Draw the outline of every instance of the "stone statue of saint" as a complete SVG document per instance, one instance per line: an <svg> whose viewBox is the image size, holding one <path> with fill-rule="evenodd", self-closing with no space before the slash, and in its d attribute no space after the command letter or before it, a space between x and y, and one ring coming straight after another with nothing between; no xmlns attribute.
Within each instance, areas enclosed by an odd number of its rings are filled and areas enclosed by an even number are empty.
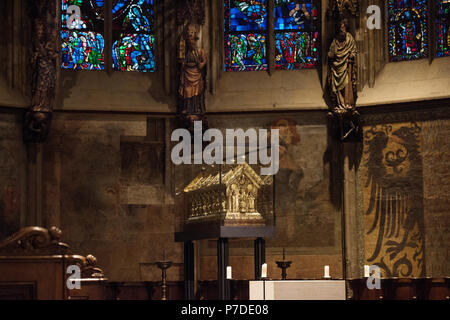
<svg viewBox="0 0 450 320"><path fill-rule="evenodd" d="M180 65L180 79L178 93L178 113L180 119L188 129L193 129L193 122L203 120L205 109L205 69L207 61L207 57L205 52L202 48L198 48L198 44L200 27L194 24L189 24L185 27L183 38L180 45L178 57Z"/></svg>
<svg viewBox="0 0 450 320"><path fill-rule="evenodd" d="M328 73L327 80L328 92L331 104L329 116L338 122L340 139L344 140L352 136L356 137L360 133L359 124L359 114L356 109L357 91L357 71L356 60L357 52L356 43L353 37L348 31L348 23L346 19L341 19L338 24L339 30L332 42L328 54Z"/></svg>
<svg viewBox="0 0 450 320"><path fill-rule="evenodd" d="M357 81L357 73L355 61L357 52L356 43L353 37L348 31L348 27L347 20L344 19L339 22L339 31L331 45L328 53L329 65L328 82L330 90L331 99L333 104L332 111L335 113L345 113L346 111L354 108L356 103L357 91L356 87Z"/></svg>
<svg viewBox="0 0 450 320"><path fill-rule="evenodd" d="M57 66L57 60L59 56L59 48L56 41L58 37L57 30L54 26L55 21L49 22L48 16L54 17L53 11L54 3L50 0L35 2L33 10L33 49L32 60L33 66L32 89L32 105L27 111L24 118L24 132L23 137L25 142L44 142L48 135L50 127L52 112L55 104L56 88Z"/></svg>

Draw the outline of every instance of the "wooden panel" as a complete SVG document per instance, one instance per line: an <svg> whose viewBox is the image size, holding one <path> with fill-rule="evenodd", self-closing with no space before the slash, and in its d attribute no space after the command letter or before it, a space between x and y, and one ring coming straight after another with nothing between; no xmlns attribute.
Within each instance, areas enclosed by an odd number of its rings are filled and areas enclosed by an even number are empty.
<svg viewBox="0 0 450 320"><path fill-rule="evenodd" d="M349 286L353 293L352 300L450 300L449 280L444 278L440 279L422 278L412 278L408 279L382 279L381 284L381 289L377 289L371 290L367 288L366 279L357 279L348 281Z"/></svg>
<svg viewBox="0 0 450 320"><path fill-rule="evenodd" d="M161 286L160 282L109 282L106 289L105 299L110 300L161 300ZM180 281L169 281L167 284L167 289L166 294L168 300L182 300L184 297L184 284Z"/></svg>
<svg viewBox="0 0 450 320"><path fill-rule="evenodd" d="M216 280L205 280L203 281L198 281L198 289L196 295L196 299L201 300L218 300L218 289ZM230 280L230 300L249 300L249 280Z"/></svg>
<svg viewBox="0 0 450 320"><path fill-rule="evenodd" d="M0 300L36 300L36 283L32 282L28 283L12 282L0 282Z"/></svg>
<svg viewBox="0 0 450 320"><path fill-rule="evenodd" d="M21 283L25 282L32 283L36 283L36 299L41 300L59 300L64 299L63 280L64 282L63 266L62 262L55 259L26 259L6 260L2 259L0 266L0 282L17 282Z"/></svg>
<svg viewBox="0 0 450 320"><path fill-rule="evenodd" d="M450 283L449 278L443 279L444 278L440 279L432 279L431 281L427 299L430 300L450 300L450 290L449 285Z"/></svg>
<svg viewBox="0 0 450 320"><path fill-rule="evenodd" d="M82 279L81 284L81 289L68 290L66 295L68 300L106 300L106 281L95 279Z"/></svg>

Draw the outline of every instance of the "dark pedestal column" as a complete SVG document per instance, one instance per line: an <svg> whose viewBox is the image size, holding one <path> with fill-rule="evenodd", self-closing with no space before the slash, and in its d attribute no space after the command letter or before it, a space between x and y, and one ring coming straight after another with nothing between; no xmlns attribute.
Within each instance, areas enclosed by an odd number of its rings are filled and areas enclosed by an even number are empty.
<svg viewBox="0 0 450 320"><path fill-rule="evenodd" d="M217 246L218 252L218 280L219 300L230 300L230 289L229 280L226 279L226 269L228 265L229 254L228 239L226 238L219 238Z"/></svg>
<svg viewBox="0 0 450 320"><path fill-rule="evenodd" d="M185 291L184 295L186 300L194 300L194 246L193 241L185 241L184 244L184 283Z"/></svg>
<svg viewBox="0 0 450 320"><path fill-rule="evenodd" d="M265 240L262 238L257 238L254 242L254 259L255 275L255 279L260 279L261 277L261 266L266 262L265 251Z"/></svg>

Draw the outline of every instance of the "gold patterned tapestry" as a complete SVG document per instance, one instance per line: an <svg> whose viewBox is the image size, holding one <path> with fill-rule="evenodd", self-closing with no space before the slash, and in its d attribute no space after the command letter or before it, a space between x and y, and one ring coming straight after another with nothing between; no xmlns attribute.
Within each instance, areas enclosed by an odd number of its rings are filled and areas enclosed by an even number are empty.
<svg viewBox="0 0 450 320"><path fill-rule="evenodd" d="M424 217L423 192L423 174L421 148L421 128L419 124L412 122L410 123L399 123L366 127L364 131L364 144L362 169L364 222L365 236L365 260L367 265L378 265L381 269L383 277L417 277L425 275Z"/></svg>

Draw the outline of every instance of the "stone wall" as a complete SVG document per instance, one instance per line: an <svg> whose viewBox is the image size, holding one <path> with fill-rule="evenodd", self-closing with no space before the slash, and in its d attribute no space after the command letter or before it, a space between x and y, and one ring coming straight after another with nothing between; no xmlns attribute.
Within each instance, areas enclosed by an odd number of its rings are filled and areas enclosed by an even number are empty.
<svg viewBox="0 0 450 320"><path fill-rule="evenodd" d="M1 112L0 115L0 239L8 236L19 229L20 225L24 222L24 214L26 210L26 177L27 157L26 148L22 141L22 112Z"/></svg>

